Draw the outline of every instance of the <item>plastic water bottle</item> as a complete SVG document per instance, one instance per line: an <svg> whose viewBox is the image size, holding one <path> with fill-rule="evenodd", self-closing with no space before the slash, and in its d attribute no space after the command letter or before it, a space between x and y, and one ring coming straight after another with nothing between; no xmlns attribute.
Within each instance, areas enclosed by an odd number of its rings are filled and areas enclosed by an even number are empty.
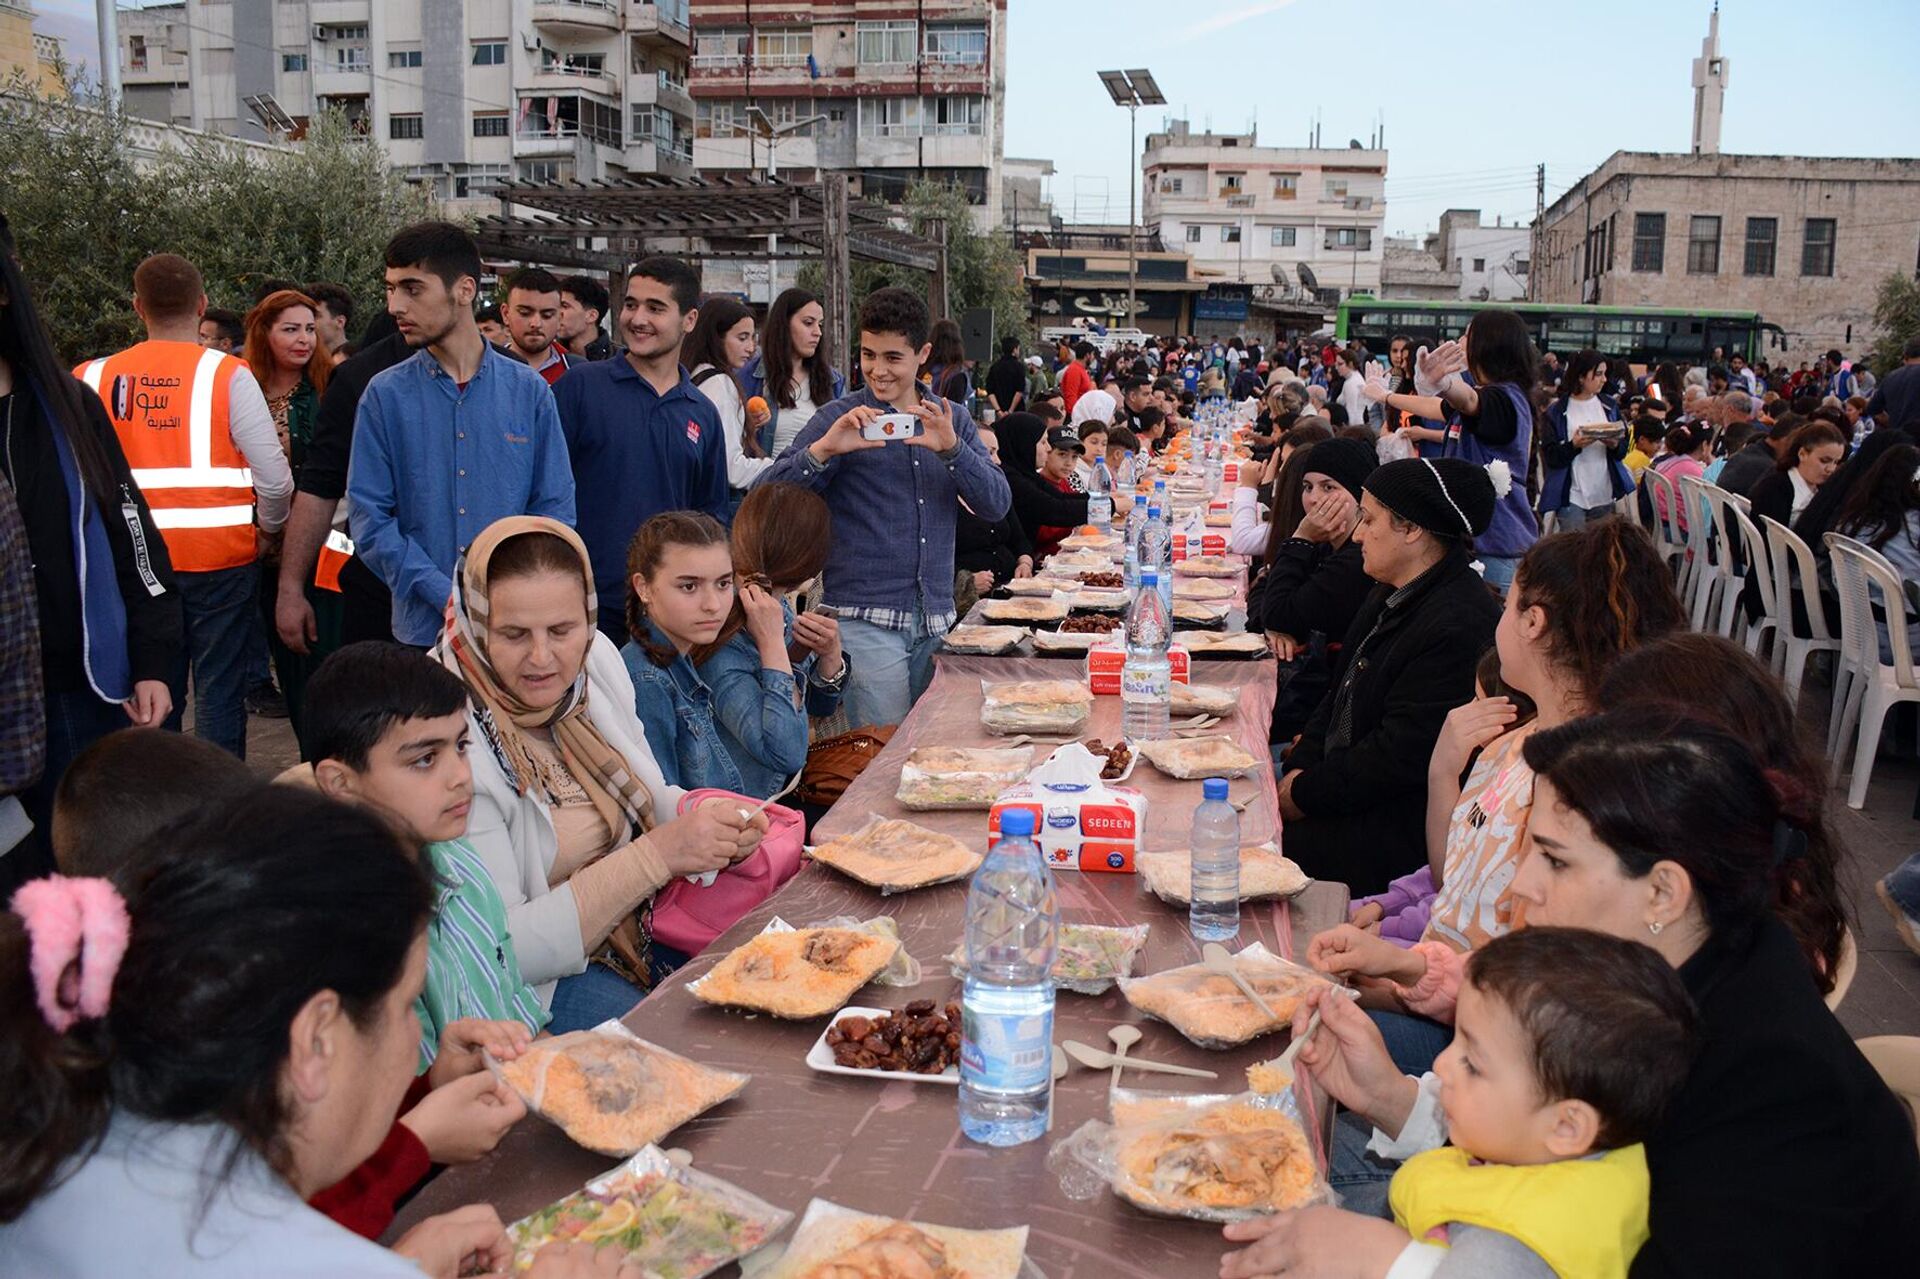
<svg viewBox="0 0 1920 1279"><path fill-rule="evenodd" d="M965 934L968 971L963 994L963 1033L958 1104L961 1131L973 1141L992 1146L1012 1146L1035 1140L1045 1133L1051 1101L1054 997L1052 973L1058 947L1059 913L1052 876L1033 838L1035 818L1031 810L1011 809L1001 813L1001 835L970 882Z"/></svg>
<svg viewBox="0 0 1920 1279"><path fill-rule="evenodd" d="M1239 816L1228 801L1228 781L1223 778L1207 778L1203 785L1203 801L1194 810L1190 838L1191 859L1190 930L1195 939L1204 942L1222 942L1236 937L1239 930L1240 877L1239 873L1240 839Z"/></svg>
<svg viewBox="0 0 1920 1279"><path fill-rule="evenodd" d="M1170 611L1158 583L1161 572L1144 565L1140 568L1141 586L1128 610L1126 625L1126 653L1121 682L1124 737L1135 742L1166 739L1170 734L1171 696L1171 673L1168 654L1171 637Z"/></svg>
<svg viewBox="0 0 1920 1279"><path fill-rule="evenodd" d="M1126 515L1125 538L1128 547L1137 547L1138 540L1148 518L1147 504L1136 491L1128 489L1128 497L1130 505Z"/></svg>
<svg viewBox="0 0 1920 1279"><path fill-rule="evenodd" d="M1123 574L1125 586L1130 595L1138 590L1140 583L1140 575L1137 543L1129 539L1125 544L1123 558Z"/></svg>
<svg viewBox="0 0 1920 1279"><path fill-rule="evenodd" d="M1113 520L1113 503L1111 495L1111 485L1104 457L1095 460L1092 477L1088 493L1088 523L1096 528L1104 531L1111 527Z"/></svg>
<svg viewBox="0 0 1920 1279"><path fill-rule="evenodd" d="M1204 445L1203 474L1207 493L1210 497L1217 492L1223 476L1224 462L1224 451L1221 446L1217 431L1209 436Z"/></svg>

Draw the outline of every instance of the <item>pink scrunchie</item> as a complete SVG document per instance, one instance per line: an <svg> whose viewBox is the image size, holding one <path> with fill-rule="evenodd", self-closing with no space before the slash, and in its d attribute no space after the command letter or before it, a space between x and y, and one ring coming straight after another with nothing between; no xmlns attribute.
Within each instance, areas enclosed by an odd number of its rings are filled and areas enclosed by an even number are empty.
<svg viewBox="0 0 1920 1279"><path fill-rule="evenodd" d="M107 1013L114 978L128 943L130 921L125 902L109 881L98 878L74 878L56 875L26 883L12 896L11 909L22 918L30 941L30 964L38 1005L46 1022L57 1033L64 1033L82 1018L99 1018ZM78 965L77 995L71 1008L61 998L61 984L70 965Z"/></svg>

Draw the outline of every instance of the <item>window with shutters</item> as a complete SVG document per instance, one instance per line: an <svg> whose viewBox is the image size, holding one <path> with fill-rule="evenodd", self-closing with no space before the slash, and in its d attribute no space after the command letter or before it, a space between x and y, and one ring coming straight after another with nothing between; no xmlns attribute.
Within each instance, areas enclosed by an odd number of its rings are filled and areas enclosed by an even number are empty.
<svg viewBox="0 0 1920 1279"><path fill-rule="evenodd" d="M1830 277L1834 274L1837 231L1836 219L1828 218L1810 218L1805 221L1801 275Z"/></svg>
<svg viewBox="0 0 1920 1279"><path fill-rule="evenodd" d="M1775 272L1777 239L1777 219L1768 217L1748 217L1746 221L1746 232L1743 271L1746 276L1773 276Z"/></svg>

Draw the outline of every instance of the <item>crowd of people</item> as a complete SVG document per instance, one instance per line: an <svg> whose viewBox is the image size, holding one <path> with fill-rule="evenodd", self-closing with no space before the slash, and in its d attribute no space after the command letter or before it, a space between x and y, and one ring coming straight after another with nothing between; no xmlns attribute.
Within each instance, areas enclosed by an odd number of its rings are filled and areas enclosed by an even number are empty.
<svg viewBox="0 0 1920 1279"><path fill-rule="evenodd" d="M1350 920L1315 938L1306 958L1359 992L1300 1009L1301 1061L1343 1106L1327 1172L1344 1203L1231 1226L1222 1274L1832 1275L1894 1271L1920 1204L1920 1163L1904 1113L1822 1002L1838 981L1846 924L1823 765L1771 671L1726 640L1689 632L1670 567L1623 507L1645 470L1711 479L1804 532L1848 530L1920 573L1920 340L1878 386L1834 351L1822 376L1728 360L1644 373L1592 351L1541 357L1517 314L1486 309L1453 341L1316 349L1190 339L1026 355L1011 337L984 370L913 292L882 287L860 303L854 387L842 381L820 298L791 288L758 319L673 256L636 262L615 300L595 280L520 269L485 303L481 254L461 227L422 222L387 245L384 308L350 344L351 293L272 280L245 317L212 309L193 263L157 254L130 281L146 342L69 368L53 352L13 246L0 230L0 706L0 880L19 888L0 924L0 1247L28 1273L461 1274L497 1271L511 1254L491 1206L430 1218L380 1248L398 1204L438 1167L482 1158L526 1110L482 1063L620 1015L798 868L807 813L767 806L803 776L820 719L899 725L929 684L935 649L976 599L1033 572L1086 515L1103 476L1163 453L1213 395L1246 404L1251 443L1231 499L1230 549L1254 562L1245 611L1281 666L1270 731L1286 855L1356 894ZM247 711L283 698L303 761L269 784L245 768ZM556 1246L529 1273L626 1275L618 1257ZM1881 890L1914 941L1918 869ZM918 422L900 443L862 430L887 413Z"/></svg>

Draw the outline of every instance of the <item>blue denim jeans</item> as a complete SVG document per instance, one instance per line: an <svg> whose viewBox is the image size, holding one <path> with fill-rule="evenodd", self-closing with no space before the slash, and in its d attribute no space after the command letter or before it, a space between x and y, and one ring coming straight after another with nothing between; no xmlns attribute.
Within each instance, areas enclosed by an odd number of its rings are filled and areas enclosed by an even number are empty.
<svg viewBox="0 0 1920 1279"><path fill-rule="evenodd" d="M227 570L176 573L185 630L185 654L172 683L174 707L165 727L179 731L190 682L195 703L195 735L244 759L247 727L245 704L251 648L251 629L259 624L255 598L259 575L257 566L249 564Z"/></svg>
<svg viewBox="0 0 1920 1279"><path fill-rule="evenodd" d="M1616 513L1614 508L1610 503L1599 507L1585 508L1569 505L1556 512L1557 526L1561 532L1579 528L1592 521L1596 521Z"/></svg>
<svg viewBox="0 0 1920 1279"><path fill-rule="evenodd" d="M1454 1032L1452 1027L1421 1016L1381 1010L1368 1010L1368 1014L1380 1031L1386 1047L1397 1069L1416 1078L1432 1070L1435 1060L1452 1041Z"/></svg>
<svg viewBox="0 0 1920 1279"><path fill-rule="evenodd" d="M1474 556L1483 566L1482 577L1485 582L1503 595L1511 585L1516 575L1519 557L1501 557L1482 555Z"/></svg>
<svg viewBox="0 0 1920 1279"><path fill-rule="evenodd" d="M550 1021L546 1030L555 1035L574 1030L590 1029L608 1020L624 1017L648 992L640 989L603 964L589 962L584 972L557 980L550 1006ZM685 963L689 957L684 953L655 943L649 953L650 966L656 983Z"/></svg>
<svg viewBox="0 0 1920 1279"><path fill-rule="evenodd" d="M1911 918L1920 920L1920 852L1910 856L1888 874L1883 881L1888 896Z"/></svg>
<svg viewBox="0 0 1920 1279"><path fill-rule="evenodd" d="M1369 1153L1366 1148L1374 1130L1371 1124L1353 1112L1342 1109L1336 1117L1329 1157L1328 1182L1341 1197L1341 1207L1363 1215L1390 1219L1389 1183L1401 1164Z"/></svg>
<svg viewBox="0 0 1920 1279"><path fill-rule="evenodd" d="M895 725L904 720L915 702L932 681L933 655L941 640L927 632L924 615L916 611L910 630L896 630L844 616L838 621L843 650L853 667L844 699L849 725L856 727L867 725Z"/></svg>

